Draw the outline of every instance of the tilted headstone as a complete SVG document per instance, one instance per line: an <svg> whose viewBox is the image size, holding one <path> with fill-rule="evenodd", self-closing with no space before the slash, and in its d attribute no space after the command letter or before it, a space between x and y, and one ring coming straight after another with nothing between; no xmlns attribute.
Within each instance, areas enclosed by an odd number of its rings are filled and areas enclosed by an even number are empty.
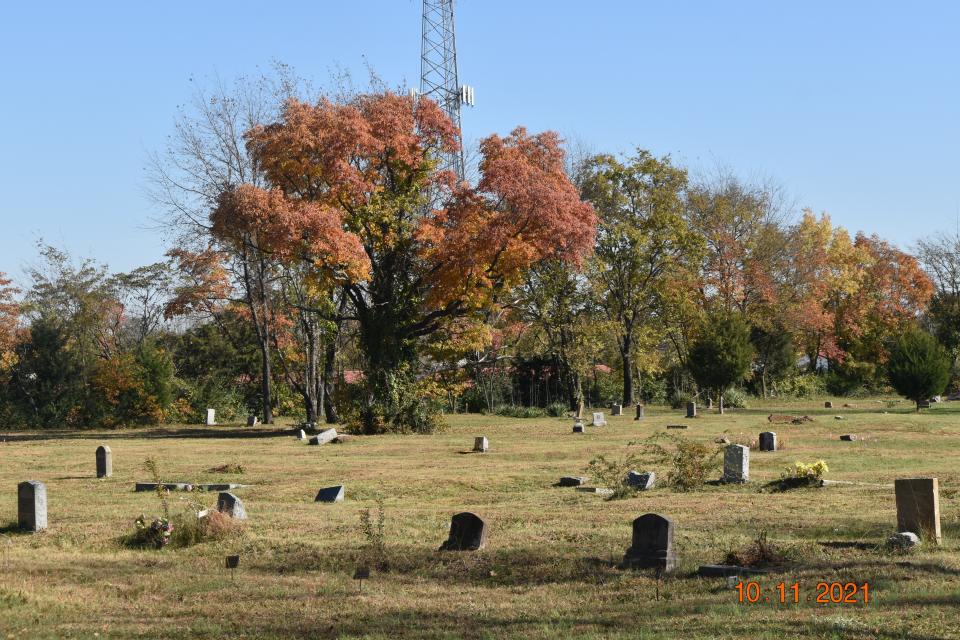
<svg viewBox="0 0 960 640"><path fill-rule="evenodd" d="M218 496L217 509L219 512L224 513L237 520L243 520L247 519L247 514L243 502L233 494L228 492L220 492Z"/></svg>
<svg viewBox="0 0 960 640"><path fill-rule="evenodd" d="M473 452L486 453L489 449L489 443L487 438L483 436L478 436L480 437L475 437Z"/></svg>
<svg viewBox="0 0 960 640"><path fill-rule="evenodd" d="M777 438L776 433L767 431L768 432L761 432L759 436L759 445L760 451L776 451L777 447Z"/></svg>
<svg viewBox="0 0 960 640"><path fill-rule="evenodd" d="M315 499L315 502L322 502L331 503L344 501L345 490L343 484L335 486L324 488L319 491Z"/></svg>
<svg viewBox="0 0 960 640"><path fill-rule="evenodd" d="M301 429L298 431L297 438L298 440L302 440L306 439L306 435L305 430Z"/></svg>
<svg viewBox="0 0 960 640"><path fill-rule="evenodd" d="M603 426L607 425L603 412L593 412L593 426Z"/></svg>
<svg viewBox="0 0 960 640"><path fill-rule="evenodd" d="M743 445L731 444L725 448L724 459L724 468L722 481L726 483L744 483L749 482L749 448Z"/></svg>
<svg viewBox="0 0 960 640"><path fill-rule="evenodd" d="M96 462L96 473L98 478L112 477L112 453L110 448L105 445L101 445L96 450L95 456Z"/></svg>
<svg viewBox="0 0 960 640"><path fill-rule="evenodd" d="M623 416L622 406L621 404L613 404L611 408L611 416Z"/></svg>
<svg viewBox="0 0 960 640"><path fill-rule="evenodd" d="M215 426L216 424L215 417L216 411L212 408L208 408L207 411L206 422L206 426Z"/></svg>
<svg viewBox="0 0 960 640"><path fill-rule="evenodd" d="M335 429L331 428L322 432L319 434L310 438L309 443L311 445L320 445L328 443L335 439L338 435Z"/></svg>
<svg viewBox="0 0 960 640"><path fill-rule="evenodd" d="M637 404L636 407L636 413L635 420L642 420L645 416L645 409L643 404Z"/></svg>
<svg viewBox="0 0 960 640"><path fill-rule="evenodd" d="M689 418L693 418L697 417L697 407L696 403L692 401L687 403L686 410L687 410L686 417Z"/></svg>
<svg viewBox="0 0 960 640"><path fill-rule="evenodd" d="M248 415L247 422L247 426L257 426L259 423L258 417L255 415Z"/></svg>
<svg viewBox="0 0 960 640"><path fill-rule="evenodd" d="M478 515L468 512L457 513L452 517L448 539L440 547L440 551L472 551L482 549L486 543L487 530L485 522Z"/></svg>
<svg viewBox="0 0 960 640"><path fill-rule="evenodd" d="M653 568L666 572L672 571L676 565L676 555L673 548L674 530L674 523L670 518L654 513L648 513L634 520L632 530L632 545L626 552L623 563L630 568Z"/></svg>
<svg viewBox="0 0 960 640"><path fill-rule="evenodd" d="M908 478L895 480L895 489L897 512L897 529L902 532L907 531L918 533L924 538L940 544L942 538L940 520L938 478Z"/></svg>
<svg viewBox="0 0 960 640"><path fill-rule="evenodd" d="M653 488L656 476L654 472L645 472L641 473L634 470L628 472L625 480L627 485L639 490L647 490Z"/></svg>
<svg viewBox="0 0 960 640"><path fill-rule="evenodd" d="M18 525L20 529L34 532L38 532L47 528L47 495L45 483L33 480L18 483Z"/></svg>
<svg viewBox="0 0 960 640"><path fill-rule="evenodd" d="M854 434L845 434L840 436L840 440L843 441L856 441L858 438L858 436Z"/></svg>
<svg viewBox="0 0 960 640"><path fill-rule="evenodd" d="M572 487L581 486L585 484L588 480L588 478L584 476L564 476L560 478L559 483L560 487Z"/></svg>

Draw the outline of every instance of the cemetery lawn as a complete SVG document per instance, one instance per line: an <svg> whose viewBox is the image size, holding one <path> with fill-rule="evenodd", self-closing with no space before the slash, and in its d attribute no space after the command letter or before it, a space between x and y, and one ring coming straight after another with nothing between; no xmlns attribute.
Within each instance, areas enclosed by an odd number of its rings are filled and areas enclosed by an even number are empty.
<svg viewBox="0 0 960 640"><path fill-rule="evenodd" d="M779 404L754 402L752 409L689 419L667 407L648 407L646 420L608 416L608 426L573 435L568 418L517 419L472 415L449 417L450 428L437 435L358 437L344 444L308 446L284 427L174 427L106 432L0 434L0 595L0 638L654 638L960 638L960 403L940 404L918 416L904 403L851 399L857 408L824 410L822 400ZM712 486L681 494L663 486L668 468L647 462L646 469L657 472L659 487L616 501L554 485L562 475L582 475L593 454L622 457L628 442L644 438L670 424L691 425L682 435L710 444L726 431L731 440L756 439L761 431L775 430L784 450L767 454L752 449L750 485ZM252 486L235 490L250 514L242 536L178 549L132 550L120 544L138 515L159 516L157 496L133 491L134 482L150 480L142 464L153 456L165 481L246 483ZM938 476L943 543L900 555L878 546L896 529L895 477ZM718 563L763 532L786 552L790 565L760 579L761 599L744 605L723 578L697 578L697 565ZM649 511L667 515L675 521L678 571L658 582L651 572L616 568L630 543L632 519ZM378 496L385 507L386 566L359 587L352 578L366 541L358 514L368 507L376 524ZM37 535L16 533L17 483L30 478L47 484L50 529ZM795 461L814 462L820 458L829 464L828 479L861 483L775 493L758 491ZM488 522L487 548L479 552L438 552L454 513L472 510ZM814 604L820 581L869 582L869 604ZM191 501L214 507L217 493L171 493L171 512L189 511ZM114 477L96 480L94 452L99 443L111 446ZM313 503L319 488L345 484L346 501L335 504ZM768 425L768 413L810 414L816 421L802 425ZM800 604L780 604L777 583L799 584ZM490 438L488 454L468 453L479 434ZM234 578L222 567L228 553L242 556ZM232 462L243 466L243 475L207 471ZM860 436L857 442L840 442L846 432Z"/></svg>

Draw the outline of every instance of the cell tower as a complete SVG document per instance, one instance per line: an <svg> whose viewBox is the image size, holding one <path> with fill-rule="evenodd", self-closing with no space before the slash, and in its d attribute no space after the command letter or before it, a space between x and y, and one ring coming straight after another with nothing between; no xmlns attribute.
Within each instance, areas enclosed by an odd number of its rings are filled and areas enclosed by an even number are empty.
<svg viewBox="0 0 960 640"><path fill-rule="evenodd" d="M459 85L455 41L454 12L454 0L423 0L420 95L429 97L440 105L456 126L458 138L461 143L461 150L455 153L445 154L440 165L442 169L454 171L460 180L465 179L464 160L462 149L461 118L461 104L473 106L474 102L474 87Z"/></svg>

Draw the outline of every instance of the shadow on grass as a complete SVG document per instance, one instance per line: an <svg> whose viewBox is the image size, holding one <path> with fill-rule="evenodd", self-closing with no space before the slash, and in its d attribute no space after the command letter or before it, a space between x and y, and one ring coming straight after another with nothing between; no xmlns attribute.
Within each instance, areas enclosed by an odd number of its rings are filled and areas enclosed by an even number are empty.
<svg viewBox="0 0 960 640"><path fill-rule="evenodd" d="M0 535L29 535L35 533L25 529L21 528L18 522L13 521L1 526L0 527Z"/></svg>
<svg viewBox="0 0 960 640"><path fill-rule="evenodd" d="M263 429L238 427L234 428L170 427L133 430L119 430L106 433L102 432L88 432L73 430L56 430L26 433L0 434L0 440L8 443L52 440L73 439L108 440L115 439L165 439L169 438L186 439L256 439L294 436L297 432L289 428Z"/></svg>

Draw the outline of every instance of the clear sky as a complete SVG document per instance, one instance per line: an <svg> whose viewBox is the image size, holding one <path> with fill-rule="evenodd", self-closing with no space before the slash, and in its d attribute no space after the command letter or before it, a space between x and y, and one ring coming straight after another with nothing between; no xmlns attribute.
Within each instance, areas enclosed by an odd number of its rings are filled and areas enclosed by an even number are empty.
<svg viewBox="0 0 960 640"><path fill-rule="evenodd" d="M458 0L456 28L461 82L475 86L477 106L464 112L464 136L469 141L522 124L533 130L555 129L597 151L624 152L639 146L702 170L723 163L746 177L764 175L782 184L799 206L828 211L837 224L881 235L907 248L921 236L957 226L960 204L960 2L805 1L489 0ZM9 1L0 7L0 268L16 275L33 256L37 238L124 270L160 259L166 249L150 222L158 213L144 193L146 153L163 147L179 105L188 102L198 81L255 74L278 59L321 86L336 65L363 77L368 63L388 84L419 84L420 0L183 1L143 2Z"/></svg>

